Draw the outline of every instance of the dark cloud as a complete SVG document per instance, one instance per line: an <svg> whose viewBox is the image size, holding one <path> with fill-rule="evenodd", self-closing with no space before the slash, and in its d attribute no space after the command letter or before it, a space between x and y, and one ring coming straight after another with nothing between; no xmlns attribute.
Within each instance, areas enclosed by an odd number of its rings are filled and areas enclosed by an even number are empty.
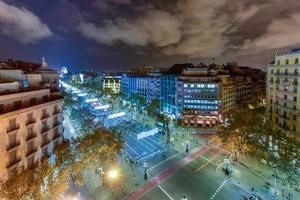
<svg viewBox="0 0 300 200"><path fill-rule="evenodd" d="M71 64L80 65L88 58L87 64L125 67L152 64L158 64L167 65L173 62L185 62L190 60L194 62L209 61L214 57L221 62L226 61L236 60L249 65L253 64L262 66L269 62L274 52L278 51L287 50L300 44L299 36L300 30L300 0L294 0L149 0L92 0L87 4L85 0L58 0L46 1L38 0L34 1L28 0L21 1L15 0L0 0L0 17L1 33L22 43L35 43L49 37L48 45L60 49L59 46L63 45L63 54L73 58ZM50 57L55 58L55 51ZM29 51L35 51L34 47ZM62 57L61 53L58 57Z"/></svg>
<svg viewBox="0 0 300 200"><path fill-rule="evenodd" d="M17 7L4 2L0 0L0 30L2 34L13 38L24 44L34 43L44 38L48 37L52 35L52 33L48 26L40 20L40 18L33 13L23 7Z"/></svg>

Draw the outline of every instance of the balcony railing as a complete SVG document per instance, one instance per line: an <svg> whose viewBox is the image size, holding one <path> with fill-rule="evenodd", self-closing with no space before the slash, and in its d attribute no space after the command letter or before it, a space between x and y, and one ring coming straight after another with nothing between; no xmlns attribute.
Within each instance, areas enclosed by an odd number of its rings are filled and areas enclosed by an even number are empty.
<svg viewBox="0 0 300 200"><path fill-rule="evenodd" d="M36 147L34 148L33 148L29 150L27 150L26 154L26 158L27 157L31 155L36 152L37 152L37 147Z"/></svg>
<svg viewBox="0 0 300 200"><path fill-rule="evenodd" d="M18 123L17 125L10 127L7 128L7 133L9 133L17 130L20 129L20 125Z"/></svg>
<svg viewBox="0 0 300 200"><path fill-rule="evenodd" d="M44 141L43 140L41 146L42 148L50 143L51 141L52 140L48 139Z"/></svg>
<svg viewBox="0 0 300 200"><path fill-rule="evenodd" d="M56 115L60 113L61 111L58 109L56 109L53 111L53 115Z"/></svg>
<svg viewBox="0 0 300 200"><path fill-rule="evenodd" d="M16 159L11 161L7 164L7 168L10 168L14 166L20 162L21 161L21 157L20 157L16 158Z"/></svg>
<svg viewBox="0 0 300 200"><path fill-rule="evenodd" d="M41 120L49 118L50 115L48 113L44 113L43 115L42 113Z"/></svg>
<svg viewBox="0 0 300 200"><path fill-rule="evenodd" d="M45 128L44 126L41 130L41 134L43 134L50 130L50 129L47 125Z"/></svg>
<svg viewBox="0 0 300 200"><path fill-rule="evenodd" d="M277 125L282 129L287 131L291 131L291 130L286 124L285 126L281 124Z"/></svg>
<svg viewBox="0 0 300 200"><path fill-rule="evenodd" d="M53 139L54 140L60 137L62 135L59 133L54 133L52 140Z"/></svg>
<svg viewBox="0 0 300 200"><path fill-rule="evenodd" d="M61 123L58 121L53 123L53 128L54 128L60 125Z"/></svg>
<svg viewBox="0 0 300 200"><path fill-rule="evenodd" d="M7 145L7 151L11 150L16 147L20 145L20 141L15 141L17 142L14 142L10 144Z"/></svg>
<svg viewBox="0 0 300 200"><path fill-rule="evenodd" d="M26 123L26 126L28 126L32 124L36 123L36 119L35 118L30 120L29 119Z"/></svg>
<svg viewBox="0 0 300 200"><path fill-rule="evenodd" d="M298 76L298 73L277 73L276 71L275 75L280 76Z"/></svg>
<svg viewBox="0 0 300 200"><path fill-rule="evenodd" d="M37 134L35 133L31 133L33 134L27 135L26 140L27 141L31 140L32 139L37 137Z"/></svg>

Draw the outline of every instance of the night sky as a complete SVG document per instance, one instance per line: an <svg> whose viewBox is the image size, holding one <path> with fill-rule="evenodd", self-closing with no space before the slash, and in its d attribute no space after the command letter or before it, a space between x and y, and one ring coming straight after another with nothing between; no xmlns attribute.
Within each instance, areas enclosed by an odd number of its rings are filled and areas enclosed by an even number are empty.
<svg viewBox="0 0 300 200"><path fill-rule="evenodd" d="M45 56L49 65L56 67L66 66L74 70L92 69L101 71L108 70L119 70L148 65L156 65L162 67L168 67L177 62L192 62L196 64L200 62L210 62L214 57L217 63L230 61L237 61L241 64L256 67L263 67L271 61L275 52L287 51L300 45L300 0L151 0L147 1L139 0L0 0L0 59L11 58L39 62L41 57Z"/></svg>

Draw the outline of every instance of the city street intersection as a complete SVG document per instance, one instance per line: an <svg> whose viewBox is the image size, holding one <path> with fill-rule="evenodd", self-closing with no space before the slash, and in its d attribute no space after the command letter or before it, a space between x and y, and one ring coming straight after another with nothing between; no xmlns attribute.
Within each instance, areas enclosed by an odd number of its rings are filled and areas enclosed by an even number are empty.
<svg viewBox="0 0 300 200"><path fill-rule="evenodd" d="M178 200L185 196L188 200L194 200L203 199L212 200L216 199L223 200L239 200L248 199L251 195L255 194L258 199L271 199L275 190L272 185L272 180L264 180L268 177L261 177L239 163L232 164L233 171L229 176L224 174L224 158L232 154L223 148L208 137L206 133L211 133L215 130L203 130L188 128L184 128L173 126L171 130L171 143L166 143L166 136L156 132L152 133L156 126L153 119L149 116L139 113L134 109L128 109L123 110L113 105L114 109L108 108L111 106L105 102L100 102L93 97L97 96L77 89L73 89L78 97L77 100L96 117L98 126L104 125L106 128L120 131L125 139L124 152L117 160L117 165L122 175L122 179L119 184L113 186L104 184L99 175L90 171L86 172L86 188L82 189L83 199L121 199L132 200L139 199L146 200L155 199ZM66 122L68 131L74 135L74 128L71 121L67 118ZM243 179L243 175L247 175L247 179ZM281 198L278 194L276 200ZM146 171L147 179L144 178ZM276 192L280 195L280 190Z"/></svg>

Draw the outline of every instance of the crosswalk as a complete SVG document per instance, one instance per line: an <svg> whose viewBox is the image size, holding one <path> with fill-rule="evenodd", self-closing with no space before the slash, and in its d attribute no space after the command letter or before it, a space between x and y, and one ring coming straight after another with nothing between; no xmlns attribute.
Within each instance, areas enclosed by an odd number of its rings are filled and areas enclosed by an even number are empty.
<svg viewBox="0 0 300 200"><path fill-rule="evenodd" d="M175 157L179 155L180 153L179 152L175 154L162 161L155 165L148 169L150 170L147 171L150 171L159 166L170 160Z"/></svg>
<svg viewBox="0 0 300 200"><path fill-rule="evenodd" d="M227 182L229 180L225 179L214 193L209 199L210 200L216 199L215 198L217 195L221 190Z"/></svg>

